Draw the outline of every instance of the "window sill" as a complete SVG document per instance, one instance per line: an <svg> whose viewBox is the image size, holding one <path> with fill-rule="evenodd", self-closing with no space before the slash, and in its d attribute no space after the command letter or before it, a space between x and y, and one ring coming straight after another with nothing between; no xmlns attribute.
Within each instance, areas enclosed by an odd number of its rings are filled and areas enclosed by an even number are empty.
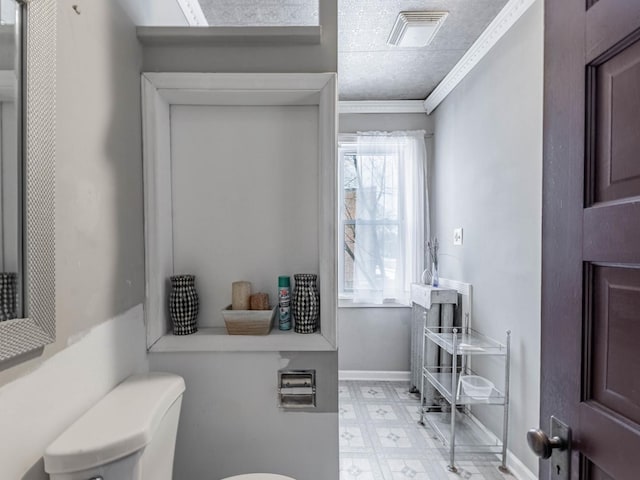
<svg viewBox="0 0 640 480"><path fill-rule="evenodd" d="M355 301L348 299L339 299L338 307L339 309L346 308L411 308L411 303L406 303L408 304L398 302L378 304L353 302Z"/></svg>
<svg viewBox="0 0 640 480"><path fill-rule="evenodd" d="M335 347L319 332L311 334L297 334L292 331L281 331L275 328L267 335L262 336L240 335L228 335L224 327L201 327L197 332L191 335L177 336L170 333L164 335L148 350L152 353L163 352L255 352L278 351L336 351Z"/></svg>

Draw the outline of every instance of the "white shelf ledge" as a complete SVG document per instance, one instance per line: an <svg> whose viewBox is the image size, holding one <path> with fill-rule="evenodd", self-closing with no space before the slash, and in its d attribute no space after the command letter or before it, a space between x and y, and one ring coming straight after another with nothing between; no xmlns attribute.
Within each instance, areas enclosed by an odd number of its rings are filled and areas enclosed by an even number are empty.
<svg viewBox="0 0 640 480"><path fill-rule="evenodd" d="M255 27L251 26L239 27L144 27L137 27L137 35L140 42L144 45L156 46L161 45L312 45L321 43L321 26Z"/></svg>
<svg viewBox="0 0 640 480"><path fill-rule="evenodd" d="M207 327L199 329L196 333L191 335L177 336L170 333L160 337L156 343L148 350L153 353L162 352L254 352L277 351L335 351L336 347L332 344L318 332L311 334L298 334L292 331L281 331L277 329L273 329L270 334L262 336L236 335L228 335L224 327Z"/></svg>

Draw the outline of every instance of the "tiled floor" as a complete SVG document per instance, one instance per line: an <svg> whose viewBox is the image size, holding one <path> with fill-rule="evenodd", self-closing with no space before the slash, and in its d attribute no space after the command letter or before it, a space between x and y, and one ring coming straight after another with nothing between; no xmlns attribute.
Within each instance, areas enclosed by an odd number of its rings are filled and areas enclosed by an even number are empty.
<svg viewBox="0 0 640 480"><path fill-rule="evenodd" d="M499 462L494 455L457 455L458 473L452 473L447 470L448 453L428 428L418 425L419 413L419 401L417 396L408 393L408 384L403 382L378 382L340 381L339 393L340 439L340 480L506 480L514 480L513 476L501 474L497 469Z"/></svg>

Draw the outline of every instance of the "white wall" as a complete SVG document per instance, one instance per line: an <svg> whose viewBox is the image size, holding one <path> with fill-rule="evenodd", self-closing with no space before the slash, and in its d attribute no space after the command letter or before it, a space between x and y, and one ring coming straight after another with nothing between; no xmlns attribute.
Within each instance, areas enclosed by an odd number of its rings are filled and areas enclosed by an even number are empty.
<svg viewBox="0 0 640 480"><path fill-rule="evenodd" d="M48 478L43 469L42 456L47 446L71 424L117 384L131 374L148 371L148 363L145 347L145 331L141 304L118 317L101 324L88 331L80 333L68 340L69 346L41 364L38 369L0 388L0 430L5 441L0 453L0 478L7 479L44 480Z"/></svg>
<svg viewBox="0 0 640 480"><path fill-rule="evenodd" d="M284 44L242 45L213 45L205 41L199 44L185 44L145 46L143 70L150 72L225 72L242 73L273 72L284 73L337 72L337 0L319 0L319 15L322 32L321 45L288 45Z"/></svg>
<svg viewBox="0 0 640 480"><path fill-rule="evenodd" d="M379 307L359 308L349 307L339 309L338 313L339 369L351 371L396 371L408 372L410 368L410 343L411 311L410 307Z"/></svg>
<svg viewBox="0 0 640 480"><path fill-rule="evenodd" d="M389 308L380 307L360 308L339 308L338 314L339 370L410 371L410 339L411 311L409 307ZM433 131L434 125L433 118L424 114L340 114L339 119L339 133L352 133L364 131L425 130L429 136ZM431 139L428 135L426 140L429 165L431 162Z"/></svg>
<svg viewBox="0 0 640 480"><path fill-rule="evenodd" d="M138 44L134 25L116 1L104 0L61 0L58 9L57 147L56 198L57 203L56 228L56 258L58 336L62 339L76 331L100 323L144 301L144 239L143 220L140 76L141 50ZM71 7L78 4L81 14L77 15Z"/></svg>
<svg viewBox="0 0 640 480"><path fill-rule="evenodd" d="M541 240L543 42L543 2L538 0L435 111L435 151L432 188L433 228L441 241L441 276L456 279L473 284L474 326L483 333L502 339L506 329L512 329L511 414L509 449L533 471L537 471L537 460L526 446L525 431L538 424L539 407ZM477 412L489 426L496 430L500 423L496 410L493 414L487 411ZM459 247L451 245L454 227L464 227L464 245ZM500 379L497 367L474 363L474 367L489 376Z"/></svg>
<svg viewBox="0 0 640 480"><path fill-rule="evenodd" d="M231 303L231 285L233 281L244 280L252 282L252 292L268 292L272 306L277 303L277 276L301 273L319 273L318 215L319 210L318 163L318 106L196 106L173 106L171 112L171 141L174 268L175 273L192 273L196 275L197 290L201 293L199 323L203 326L225 326L220 312Z"/></svg>
<svg viewBox="0 0 640 480"><path fill-rule="evenodd" d="M189 353L151 353L151 369L173 372L184 376L187 385L178 435L174 479L218 478L253 471L268 471L287 474L299 480L332 480L338 478L338 455L337 352L266 352L262 353L193 352ZM337 68L337 0L321 0L322 43L318 45L213 46L205 44L143 47L143 71L226 72L335 72ZM312 411L285 413L277 409L276 388L277 370L286 366L298 369L316 369L318 385L318 408ZM315 139L305 137L303 144L313 157L317 156ZM221 227L219 234L233 235L239 222ZM296 208L295 190L283 194L291 197L291 211ZM299 141L279 132L281 142ZM215 159L217 150L213 147L208 158ZM243 133L249 133L250 128L242 127ZM274 284L265 281L267 288ZM242 148L255 148L249 144Z"/></svg>
<svg viewBox="0 0 640 480"><path fill-rule="evenodd" d="M57 95L56 225L57 341L36 354L36 358L11 367L0 365L0 386L36 368L44 360L67 346L67 339L115 316L142 302L144 298L144 261L141 145L140 80L141 49L138 44L134 26L117 2L106 0L87 1L63 0L58 2ZM77 3L82 13L78 16L72 8Z"/></svg>
<svg viewBox="0 0 640 480"><path fill-rule="evenodd" d="M224 326L220 310L231 302L231 281L250 280L255 291L267 291L276 302L277 275L308 272L317 274L319 267L318 221L319 209L318 106L173 106L171 112L171 152L174 271L184 273L194 273L201 304L199 323L203 326ZM338 477L337 353L333 352L314 353L276 352L237 353L223 352L151 353L151 369L174 372L183 376L187 384L176 451L174 478L221 478L237 474L261 471L286 474L300 480L324 480ZM317 408L286 413L277 407L277 371L285 367L299 369L315 369L317 374Z"/></svg>
<svg viewBox="0 0 640 480"><path fill-rule="evenodd" d="M141 26L188 26L187 21L183 12L177 0L118 0L135 24Z"/></svg>
<svg viewBox="0 0 640 480"><path fill-rule="evenodd" d="M287 475L299 480L338 480L337 356L334 352L305 353L285 352L245 353L210 352L204 353L150 353L151 369L179 374L185 379L186 385L178 434L174 472L174 479L216 479L253 472L267 472ZM280 368L303 369L316 369L317 407L314 411L281 411L277 405L277 372Z"/></svg>
<svg viewBox="0 0 640 480"><path fill-rule="evenodd" d="M434 125L434 121L432 117L426 115L426 113L412 113L408 114L339 114L339 133L355 133L359 131L383 131L406 130L418 130L423 129L429 134L433 134Z"/></svg>
<svg viewBox="0 0 640 480"><path fill-rule="evenodd" d="M140 97L141 50L137 42L134 25L117 2L109 0L59 0L58 7L57 91L56 260L57 297L57 339L54 344L23 358L0 365L0 430L5 441L0 453L0 479L45 479L40 459L46 445L99 398L130 373L146 369L144 332L140 305L144 298L144 279ZM78 5L81 15L75 14L72 5Z"/></svg>

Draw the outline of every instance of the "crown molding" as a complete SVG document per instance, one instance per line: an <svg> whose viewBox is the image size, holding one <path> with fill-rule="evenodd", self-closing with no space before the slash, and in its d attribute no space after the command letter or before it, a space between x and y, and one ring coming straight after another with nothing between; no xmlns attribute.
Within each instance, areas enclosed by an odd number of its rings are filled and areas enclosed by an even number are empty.
<svg viewBox="0 0 640 480"><path fill-rule="evenodd" d="M200 3L196 0L178 0L178 3L186 19L189 26L209 26L208 22L201 8Z"/></svg>
<svg viewBox="0 0 640 480"><path fill-rule="evenodd" d="M339 101L339 114L387 114L410 113L425 113L424 100L386 100L382 101Z"/></svg>
<svg viewBox="0 0 640 480"><path fill-rule="evenodd" d="M431 93L424 102L424 109L430 115L446 97L479 62L529 8L536 0L510 0L460 60Z"/></svg>

